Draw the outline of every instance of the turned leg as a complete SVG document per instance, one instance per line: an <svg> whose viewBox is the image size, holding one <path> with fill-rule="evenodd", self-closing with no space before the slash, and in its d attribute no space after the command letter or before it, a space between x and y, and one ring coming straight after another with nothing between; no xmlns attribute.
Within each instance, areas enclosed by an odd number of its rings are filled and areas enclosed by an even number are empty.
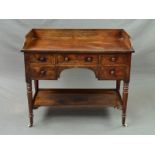
<svg viewBox="0 0 155 155"><path fill-rule="evenodd" d="M116 83L116 89L119 93L120 89L120 85L121 81L119 80L117 80Z"/></svg>
<svg viewBox="0 0 155 155"><path fill-rule="evenodd" d="M34 84L35 92L34 97L35 97L38 91L39 87L39 81L38 80L34 80ZM37 109L39 108L33 105L33 109ZM33 102L33 104L34 104L34 103Z"/></svg>
<svg viewBox="0 0 155 155"><path fill-rule="evenodd" d="M29 112L29 116L30 122L29 127L32 127L33 125L33 103L32 90L32 81L28 82L27 83L27 94L28 100Z"/></svg>
<svg viewBox="0 0 155 155"><path fill-rule="evenodd" d="M35 92L39 91L38 90L39 85L39 81L38 80L34 80L34 82Z"/></svg>
<svg viewBox="0 0 155 155"><path fill-rule="evenodd" d="M120 91L120 87L121 81L120 80L116 80L116 89L117 93L121 93L118 91ZM114 108L118 108L117 109L119 108L117 99L116 98Z"/></svg>
<svg viewBox="0 0 155 155"><path fill-rule="evenodd" d="M124 80L123 87L123 96L122 101L123 99L122 112L122 126L124 126L124 127L128 125L125 124L126 116L127 103L128 97L128 90L129 82L125 82Z"/></svg>

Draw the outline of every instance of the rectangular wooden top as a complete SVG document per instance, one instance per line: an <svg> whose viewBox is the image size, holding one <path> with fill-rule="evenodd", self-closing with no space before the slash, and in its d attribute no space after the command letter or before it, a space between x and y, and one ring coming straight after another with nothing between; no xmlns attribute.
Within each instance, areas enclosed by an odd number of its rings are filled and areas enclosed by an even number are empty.
<svg viewBox="0 0 155 155"><path fill-rule="evenodd" d="M26 39L24 45L24 46L21 51L26 52L42 52L65 53L69 52L78 53L83 52L88 53L111 53L129 53L134 52L133 48L132 48L129 35L122 29L33 29L26 35Z"/></svg>

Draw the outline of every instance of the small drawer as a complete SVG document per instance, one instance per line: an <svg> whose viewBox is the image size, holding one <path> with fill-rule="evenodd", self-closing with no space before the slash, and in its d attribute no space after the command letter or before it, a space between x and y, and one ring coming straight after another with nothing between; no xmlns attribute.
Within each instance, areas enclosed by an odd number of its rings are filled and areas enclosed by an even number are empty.
<svg viewBox="0 0 155 155"><path fill-rule="evenodd" d="M63 55L58 55L57 57L57 61L58 65L96 65L98 62L98 56L93 54L65 54Z"/></svg>
<svg viewBox="0 0 155 155"><path fill-rule="evenodd" d="M30 70L30 75L32 79L41 79L45 80L52 79L56 79L56 70L54 66L46 65L32 65L31 63Z"/></svg>
<svg viewBox="0 0 155 155"><path fill-rule="evenodd" d="M101 55L101 64L106 66L107 65L124 65L129 64L130 60L129 61L130 56L126 54L103 54L105 55Z"/></svg>
<svg viewBox="0 0 155 155"><path fill-rule="evenodd" d="M109 66L111 67L101 67L100 71L99 69L100 78L103 79L111 80L126 79L128 76L128 67L123 66L119 67L113 66Z"/></svg>
<svg viewBox="0 0 155 155"><path fill-rule="evenodd" d="M53 64L54 62L54 56L52 56L48 54L34 54L30 55L30 62L33 63L49 63Z"/></svg>

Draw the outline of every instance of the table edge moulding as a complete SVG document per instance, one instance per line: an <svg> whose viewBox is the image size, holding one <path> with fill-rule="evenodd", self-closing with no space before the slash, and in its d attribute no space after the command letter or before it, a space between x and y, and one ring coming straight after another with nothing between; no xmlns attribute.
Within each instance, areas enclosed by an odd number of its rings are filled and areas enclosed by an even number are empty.
<svg viewBox="0 0 155 155"><path fill-rule="evenodd" d="M116 108L121 109L122 113L122 125L125 126L126 112L127 108L128 92L130 78L131 58L134 51L128 33L122 29L32 29L25 37L24 47L20 51L24 53L25 65L25 77L27 85L27 92L29 112L29 116L30 122L29 127L33 126L33 110L41 106L66 107L112 107ZM43 89L39 87L39 80L57 80L60 76L61 72L66 69L70 69L71 68L83 68L92 70L98 80L112 80L116 81L116 86L112 89L47 89ZM123 80L123 91L122 96L120 90L121 82ZM32 81L34 81L35 93L32 92Z"/></svg>

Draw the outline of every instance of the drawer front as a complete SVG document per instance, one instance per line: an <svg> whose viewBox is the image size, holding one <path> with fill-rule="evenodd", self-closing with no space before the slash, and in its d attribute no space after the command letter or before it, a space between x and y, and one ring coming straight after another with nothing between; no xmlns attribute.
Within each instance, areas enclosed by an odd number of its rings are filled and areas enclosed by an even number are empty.
<svg viewBox="0 0 155 155"><path fill-rule="evenodd" d="M125 65L129 64L130 59L128 58L130 58L126 53L125 55L121 54L103 54L105 55L101 55L101 64L106 66L107 65Z"/></svg>
<svg viewBox="0 0 155 155"><path fill-rule="evenodd" d="M128 72L129 74L128 69L128 67L122 66L123 67L112 66L110 67L101 67L100 72L99 70L100 77L101 79L112 80L117 80L121 79L119 80L127 79L128 77Z"/></svg>
<svg viewBox="0 0 155 155"><path fill-rule="evenodd" d="M58 55L57 58L57 64L60 65L97 65L98 63L98 55L90 54L64 54L62 55Z"/></svg>
<svg viewBox="0 0 155 155"><path fill-rule="evenodd" d="M30 62L33 63L39 63L43 64L47 63L54 64L54 56L53 56L49 54L33 54L31 55L30 56Z"/></svg>
<svg viewBox="0 0 155 155"><path fill-rule="evenodd" d="M52 79L56 79L56 70L54 66L46 65L32 65L31 63L30 68L30 75L32 79L39 79L37 80L41 79L45 80Z"/></svg>

